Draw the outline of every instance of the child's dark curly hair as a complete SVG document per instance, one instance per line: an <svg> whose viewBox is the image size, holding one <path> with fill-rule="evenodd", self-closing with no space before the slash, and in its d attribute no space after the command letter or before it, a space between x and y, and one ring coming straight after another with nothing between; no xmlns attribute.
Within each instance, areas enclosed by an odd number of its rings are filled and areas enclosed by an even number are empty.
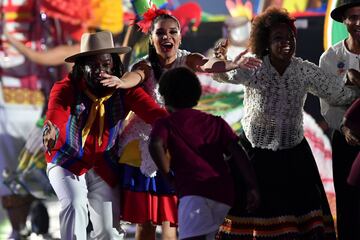
<svg viewBox="0 0 360 240"><path fill-rule="evenodd" d="M270 7L261 14L254 18L252 25L252 29L250 34L249 45L250 51L255 54L258 58L262 59L265 55L269 54L269 37L271 28L280 23L284 23L288 25L293 32L296 37L296 28L294 24L295 18L290 16L286 9L274 7Z"/></svg>
<svg viewBox="0 0 360 240"><path fill-rule="evenodd" d="M202 92L201 85L199 80L195 73L191 70L185 67L178 67L170 70L164 73L160 79L159 88L160 94L164 97L166 105L171 106L175 108L191 108L197 105Z"/></svg>

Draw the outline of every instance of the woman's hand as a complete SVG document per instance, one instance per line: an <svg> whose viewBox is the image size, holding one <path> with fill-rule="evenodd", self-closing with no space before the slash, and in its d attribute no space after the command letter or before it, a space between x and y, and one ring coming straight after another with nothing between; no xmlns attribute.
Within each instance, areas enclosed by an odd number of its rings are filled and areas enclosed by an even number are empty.
<svg viewBox="0 0 360 240"><path fill-rule="evenodd" d="M360 72L354 69L349 69L347 73L347 76L348 82L345 84L354 85L360 88Z"/></svg>
<svg viewBox="0 0 360 240"><path fill-rule="evenodd" d="M227 60L227 52L228 44L229 40L227 39L220 41L213 49L215 57L218 59L223 60Z"/></svg>
<svg viewBox="0 0 360 240"><path fill-rule="evenodd" d="M116 76L108 74L102 71L100 74L100 76L104 79L100 81L103 85L104 86L111 88L116 88L116 89L120 88L124 88L124 81Z"/></svg>
<svg viewBox="0 0 360 240"><path fill-rule="evenodd" d="M48 120L45 125L43 129L43 144L48 154L50 155L50 151L54 148L57 138L57 133L56 128L52 123L52 122Z"/></svg>
<svg viewBox="0 0 360 240"><path fill-rule="evenodd" d="M341 131L343 134L347 143L350 145L355 146L360 145L360 140L348 127L344 126L342 126Z"/></svg>
<svg viewBox="0 0 360 240"><path fill-rule="evenodd" d="M116 76L107 74L108 73L102 72L101 71L100 75L103 79L101 81L102 85L107 87L119 89L119 88L124 89L128 89L136 86L142 82L145 77L145 74L143 70L139 69L133 71L124 73L124 74L120 79Z"/></svg>
<svg viewBox="0 0 360 240"><path fill-rule="evenodd" d="M254 57L248 56L244 56L248 53L248 49L247 49L242 52L235 58L234 62L239 68L247 70L255 70L261 66L262 64L262 60L259 59Z"/></svg>

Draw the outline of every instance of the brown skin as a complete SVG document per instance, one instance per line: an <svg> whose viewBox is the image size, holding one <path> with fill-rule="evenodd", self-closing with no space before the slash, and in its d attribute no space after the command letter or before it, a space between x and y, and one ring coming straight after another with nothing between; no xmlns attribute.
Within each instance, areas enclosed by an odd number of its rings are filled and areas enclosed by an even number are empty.
<svg viewBox="0 0 360 240"><path fill-rule="evenodd" d="M360 72L354 69L349 69L347 73L347 84L352 85L354 85L360 87Z"/></svg>
<svg viewBox="0 0 360 240"><path fill-rule="evenodd" d="M56 129L52 122L51 121L47 121L45 128L45 130L43 133L43 144L46 150L47 154L50 154L51 149L52 150L55 145L56 141Z"/></svg>
<svg viewBox="0 0 360 240"><path fill-rule="evenodd" d="M114 66L112 58L110 54L101 54L97 55L91 56L84 60L84 79L86 87L97 97L102 97L108 95L115 89L112 87L102 86L104 85L100 82L104 79L111 79L109 80L117 79L118 81L119 78L113 75L112 76ZM51 150L55 146L56 140L56 129L54 125L49 121L47 121L43 135L43 143L49 155Z"/></svg>
<svg viewBox="0 0 360 240"><path fill-rule="evenodd" d="M271 28L269 36L269 51L270 61L272 65L277 71L281 75L283 74L290 63L290 61L295 52L296 43L294 34L288 25L284 23L280 23Z"/></svg>
<svg viewBox="0 0 360 240"><path fill-rule="evenodd" d="M349 37L346 39L345 44L348 50L353 53L356 54L360 54L360 6L356 7L355 7L348 9L345 13L345 14L343 22L346 27L349 34Z"/></svg>
<svg viewBox="0 0 360 240"><path fill-rule="evenodd" d="M284 23L291 27L296 28L292 25L295 19L291 17L285 9L282 9L271 7L263 13L259 15L253 19L249 42L249 50L259 58L262 59L269 54L269 42L265 40L270 38L270 32L274 26L280 23Z"/></svg>
<svg viewBox="0 0 360 240"><path fill-rule="evenodd" d="M351 130L352 129L347 128L346 126L342 126L341 131L345 138L348 144L354 146L360 145L360 138L354 134Z"/></svg>
<svg viewBox="0 0 360 240"><path fill-rule="evenodd" d="M101 82L104 78L111 78L113 72L112 70L114 66L112 58L110 54L101 54L99 55L95 55L84 60L84 79L86 85L93 94L99 97L105 96L113 91L113 89L103 85Z"/></svg>

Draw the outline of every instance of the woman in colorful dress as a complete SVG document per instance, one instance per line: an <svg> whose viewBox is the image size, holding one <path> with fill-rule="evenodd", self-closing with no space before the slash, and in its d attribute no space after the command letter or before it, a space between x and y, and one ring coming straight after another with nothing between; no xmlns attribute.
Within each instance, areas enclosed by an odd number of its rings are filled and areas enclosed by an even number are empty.
<svg viewBox="0 0 360 240"><path fill-rule="evenodd" d="M136 239L155 239L156 225L161 225L163 239L176 239L177 213L177 205L178 201L173 187L168 185L161 176L156 174L157 168L151 157L148 149L149 137L151 130L151 125L147 124L137 116L132 115L121 137L122 153L120 160L122 167L122 177L121 181L123 185L122 208L122 219L137 224ZM132 71L117 82L111 79L103 80L105 86L115 86L119 88L126 88L141 82L143 87L155 100L159 105L165 105L158 91L158 82L163 72L176 67L185 66L197 72L224 72L241 66L249 69L257 67L262 62L254 58L247 59L246 63L234 64L233 62L216 59L209 59L198 53L192 53L179 49L181 42L180 24L177 19L166 11L151 7L144 15L144 19L138 23L143 32L149 33L149 50L148 55L141 59L132 67ZM129 78L130 74L137 77Z"/></svg>

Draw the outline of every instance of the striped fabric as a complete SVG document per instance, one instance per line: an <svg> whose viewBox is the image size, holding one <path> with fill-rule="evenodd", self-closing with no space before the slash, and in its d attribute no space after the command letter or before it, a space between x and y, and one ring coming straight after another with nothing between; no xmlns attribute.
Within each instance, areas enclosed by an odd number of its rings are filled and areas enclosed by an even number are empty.
<svg viewBox="0 0 360 240"><path fill-rule="evenodd" d="M237 239L250 240L259 239L263 240L267 239L286 240L290 239L295 240L309 239L336 240L332 219L330 215L324 216L321 210L315 210L301 216L293 216L289 215L280 217L268 218L244 217L244 218L233 216L228 216L224 222L220 229L219 239Z"/></svg>
<svg viewBox="0 0 360 240"><path fill-rule="evenodd" d="M81 133L82 127L85 123L89 113L88 111L84 111L84 109L90 109L92 102L84 95L78 95L76 102L75 109L70 115L66 127L66 140L64 145L59 150L53 158L51 162L62 166L68 168L75 162L80 160L83 155L83 150L81 146ZM118 91L105 103L105 112L109 113L111 114L106 114L106 121L109 127L109 138L106 144L107 144L106 150L104 153L104 157L111 166L118 161L118 152L119 144L117 144L118 133L121 128L125 113L125 109L124 109L122 92Z"/></svg>

